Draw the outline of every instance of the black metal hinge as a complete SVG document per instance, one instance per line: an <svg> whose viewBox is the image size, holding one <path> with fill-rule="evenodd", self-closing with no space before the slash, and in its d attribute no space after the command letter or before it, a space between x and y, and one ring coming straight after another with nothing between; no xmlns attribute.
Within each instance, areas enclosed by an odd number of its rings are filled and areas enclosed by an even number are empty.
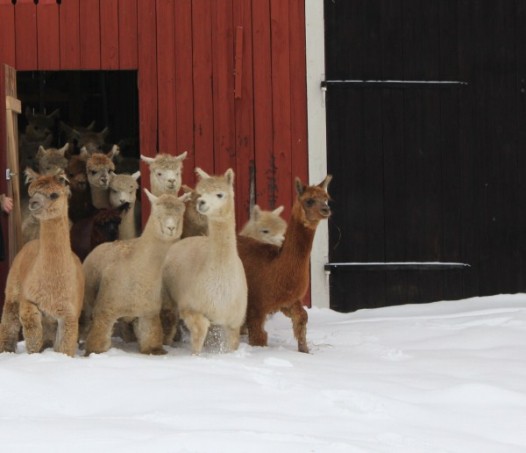
<svg viewBox="0 0 526 453"><path fill-rule="evenodd" d="M339 269L362 271L409 270L423 271L424 270L442 270L465 269L472 267L468 264L455 262L330 262L325 264L324 268L326 272L330 272Z"/></svg>
<svg viewBox="0 0 526 453"><path fill-rule="evenodd" d="M368 79L343 79L339 80L326 80L321 82L321 88L326 89L332 86L337 87L341 86L356 87L363 87L368 86L408 88L413 87L434 87L463 86L467 86L469 82L452 80L392 80L388 79L384 80Z"/></svg>

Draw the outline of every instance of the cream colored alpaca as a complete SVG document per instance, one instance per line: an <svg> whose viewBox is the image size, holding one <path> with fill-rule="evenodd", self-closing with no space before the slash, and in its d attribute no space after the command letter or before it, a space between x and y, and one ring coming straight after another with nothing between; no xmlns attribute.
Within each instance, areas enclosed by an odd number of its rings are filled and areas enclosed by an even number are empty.
<svg viewBox="0 0 526 453"><path fill-rule="evenodd" d="M140 176L139 171L132 175L124 174L114 174L110 180L109 189L109 202L112 208L118 208L128 202L129 208L124 215L119 226L119 234L118 238L121 240L130 239L137 237L137 230L135 214L136 196L139 186L137 182Z"/></svg>
<svg viewBox="0 0 526 453"><path fill-rule="evenodd" d="M240 328L244 322L247 303L247 285L243 266L237 252L235 227L234 182L234 172L230 169L221 176L210 176L197 167L196 172L200 178L196 188L199 195L197 210L208 218L209 235L183 239L170 247L162 269L163 293L174 303L191 334L192 354L199 354L202 349L208 329L212 325L224 327L226 335L227 349L234 350L238 348L239 342Z"/></svg>
<svg viewBox="0 0 526 453"><path fill-rule="evenodd" d="M111 347L111 335L113 326L119 318L134 319L134 331L139 343L140 352L147 354L163 354L162 342L163 338L160 319L161 299L161 274L160 269L170 245L179 239L181 234L186 195L179 198L173 195L165 194L157 197L144 189L152 205L151 213L143 232L139 238L102 244L95 248L87 257L83 264L86 281L84 304L84 317L91 320L86 343L86 354L106 352Z"/></svg>
<svg viewBox="0 0 526 453"><path fill-rule="evenodd" d="M55 350L72 356L76 353L78 333L78 321L82 306L84 287L84 277L80 261L71 249L69 237L68 206L69 188L64 174L54 175L41 175L29 169L25 171L29 181L29 208L34 216L40 220L40 239L27 243L16 256L10 269L6 285L5 300L0 328L0 352L15 352L20 328L22 325L28 353L40 352L44 346L45 334L43 324L46 317L57 321L58 327L54 344Z"/></svg>
<svg viewBox="0 0 526 453"><path fill-rule="evenodd" d="M149 165L150 171L150 176L151 192L155 195L159 195L165 193L177 194L179 192L182 182L182 175L183 161L187 155L186 151L178 156L160 153L154 158L141 155L141 159Z"/></svg>
<svg viewBox="0 0 526 453"><path fill-rule="evenodd" d="M287 226L286 221L279 216L285 207L281 206L271 211L265 211L255 204L251 211L250 218L239 233L242 236L251 237L259 241L279 246L281 246L284 240L284 237Z"/></svg>
<svg viewBox="0 0 526 453"><path fill-rule="evenodd" d="M98 209L107 209L111 207L109 200L109 187L110 181L114 173L115 166L112 160L115 154L114 149L107 154L97 153L92 154L87 160L86 165L87 177L91 192L91 197L93 206ZM88 151L84 150L81 152L85 153Z"/></svg>

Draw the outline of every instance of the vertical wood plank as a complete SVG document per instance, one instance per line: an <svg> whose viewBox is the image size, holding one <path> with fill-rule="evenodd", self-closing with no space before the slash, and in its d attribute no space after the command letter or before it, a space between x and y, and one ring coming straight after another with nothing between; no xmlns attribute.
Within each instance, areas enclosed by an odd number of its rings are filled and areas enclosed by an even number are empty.
<svg viewBox="0 0 526 453"><path fill-rule="evenodd" d="M176 102L175 67L175 55L174 3L170 0L157 0L156 4L157 8L157 40L158 94L159 152L172 154L176 154L175 146L177 133Z"/></svg>
<svg viewBox="0 0 526 453"><path fill-rule="evenodd" d="M277 198L275 172L276 166L273 151L273 125L272 120L273 104L272 91L270 13L270 0L262 0L252 3L252 31L253 53L258 57L253 59L254 113L254 139L255 161L255 202L264 207L275 207ZM285 206L287 216L291 206Z"/></svg>
<svg viewBox="0 0 526 453"><path fill-rule="evenodd" d="M0 28L0 41L3 45L0 45L0 62L14 67L16 63L15 28L15 19L14 6L10 0L0 0L0 22L2 25ZM1 124L5 124L5 120L4 122Z"/></svg>
<svg viewBox="0 0 526 453"><path fill-rule="evenodd" d="M105 0L100 3L100 38L101 68L105 70L113 70L119 68L119 0Z"/></svg>
<svg viewBox="0 0 526 453"><path fill-rule="evenodd" d="M211 9L207 0L194 0L192 4L193 61L194 110L194 130L195 164L208 172L214 172L214 135L213 112L212 77L212 36L211 32L212 22Z"/></svg>
<svg viewBox="0 0 526 453"><path fill-rule="evenodd" d="M119 0L119 22L118 26L119 34L119 68L123 70L137 68L137 50L138 46L137 33L138 22L137 11L137 0Z"/></svg>
<svg viewBox="0 0 526 453"><path fill-rule="evenodd" d="M62 70L73 69L78 69L80 66L80 9L79 0L70 0L61 3L59 7L60 23L60 65Z"/></svg>
<svg viewBox="0 0 526 453"><path fill-rule="evenodd" d="M82 0L80 3L80 63L82 69L86 69L97 70L101 68L101 21L100 0ZM108 0L101 3L107 3Z"/></svg>
<svg viewBox="0 0 526 453"><path fill-rule="evenodd" d="M271 25L272 59L272 85L273 127L274 131L273 142L274 159L276 171L276 197L274 202L278 205L291 206L292 202L292 165L290 152L291 140L290 56L289 16L289 2L284 2L280 0L271 0Z"/></svg>
<svg viewBox="0 0 526 453"><path fill-rule="evenodd" d="M188 154L184 162L183 173L183 181L192 185L195 163L194 136L194 118L193 75L192 56L193 52L192 31L192 0L179 0L175 6L175 75L176 97L176 110L177 128L176 145L175 149L177 155L187 150Z"/></svg>
<svg viewBox="0 0 526 453"><path fill-rule="evenodd" d="M36 6L32 0L19 0L15 8L15 23L16 67L19 70L33 70L38 67L37 46L36 8Z"/></svg>
<svg viewBox="0 0 526 453"><path fill-rule="evenodd" d="M212 3L212 27L213 67L213 104L214 126L214 172L221 173L230 168L235 169L235 142L234 137L235 133L234 108L234 55L232 13L232 0L218 0Z"/></svg>
<svg viewBox="0 0 526 453"><path fill-rule="evenodd" d="M38 70L57 70L60 68L59 13L59 7L55 0L40 0L37 9L38 62Z"/></svg>
<svg viewBox="0 0 526 453"><path fill-rule="evenodd" d="M241 59L243 66L238 80L239 86L238 97L235 101L235 111L236 179L236 208L238 229L242 227L249 217L250 205L251 176L254 170L254 98L252 78L252 61L253 57L252 48L252 13L250 0L234 0L234 28L241 30L237 38L243 40ZM237 41L236 48L240 48Z"/></svg>

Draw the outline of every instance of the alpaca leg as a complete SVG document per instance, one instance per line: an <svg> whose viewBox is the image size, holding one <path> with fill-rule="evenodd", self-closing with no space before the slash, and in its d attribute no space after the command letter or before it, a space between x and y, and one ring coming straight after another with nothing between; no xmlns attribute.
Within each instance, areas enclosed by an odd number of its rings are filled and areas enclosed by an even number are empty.
<svg viewBox="0 0 526 453"><path fill-rule="evenodd" d="M163 334L163 344L168 345L172 345L173 342L177 340L178 328L178 322L179 322L177 314L173 309L163 307L160 314L162 326Z"/></svg>
<svg viewBox="0 0 526 453"><path fill-rule="evenodd" d="M24 300L20 305L20 317L23 329L23 333L26 344L26 349L28 353L37 353L42 351L43 345L43 337L42 314L35 304L30 303Z"/></svg>
<svg viewBox="0 0 526 453"><path fill-rule="evenodd" d="M0 325L0 352L15 352L16 350L21 325L19 317L19 305L17 301L11 300L6 300L3 308L1 324Z"/></svg>
<svg viewBox="0 0 526 453"><path fill-rule="evenodd" d="M267 346L268 338L267 332L264 329L264 324L267 316L263 313L254 311L255 310L248 310L247 313L247 320L246 324L248 329L248 336L249 344L253 346Z"/></svg>
<svg viewBox="0 0 526 453"><path fill-rule="evenodd" d="M139 317L137 321L134 325L136 335L138 339L140 352L144 354L161 355L166 353L162 346L163 342L163 334L161 322L159 315L158 314L150 316Z"/></svg>
<svg viewBox="0 0 526 453"><path fill-rule="evenodd" d="M199 313L191 311L182 311L181 316L188 328L190 332L191 336L192 354L197 355L202 351L203 345L210 325L210 321L206 317Z"/></svg>
<svg viewBox="0 0 526 453"><path fill-rule="evenodd" d="M298 351L308 353L309 351L307 344L306 335L306 328L308 320L308 314L299 300L290 307L286 308L282 308L281 311L287 316L291 318L293 326L294 335L298 342Z"/></svg>
<svg viewBox="0 0 526 453"><path fill-rule="evenodd" d="M58 320L58 325L54 350L57 352L63 353L70 356L75 356L77 348L79 323L78 322L78 317L71 315Z"/></svg>
<svg viewBox="0 0 526 453"><path fill-rule="evenodd" d="M93 317L86 341L86 350L85 355L87 356L91 353L100 353L108 351L111 346L111 334L113 326L116 320L114 316L112 316L108 313L98 312L100 313L93 313Z"/></svg>
<svg viewBox="0 0 526 453"><path fill-rule="evenodd" d="M238 349L240 342L240 327L235 327L225 326L224 331L225 329L226 337L226 346L228 351L234 351Z"/></svg>

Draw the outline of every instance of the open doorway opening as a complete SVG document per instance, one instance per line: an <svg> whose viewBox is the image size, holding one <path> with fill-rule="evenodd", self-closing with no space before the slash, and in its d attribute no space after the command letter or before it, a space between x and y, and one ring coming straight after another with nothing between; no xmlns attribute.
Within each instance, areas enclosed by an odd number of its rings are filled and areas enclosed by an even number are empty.
<svg viewBox="0 0 526 453"><path fill-rule="evenodd" d="M18 97L22 103L22 113L18 120L19 140L19 166L21 173L28 167L39 173L51 173L54 168L66 165L66 176L70 178L72 193L70 204L70 221L72 225L83 219L90 219L102 209L108 209L117 207L100 205L93 200L94 189L88 176L90 156L104 154L109 156L115 168L111 170L118 174L132 174L138 171L140 162L137 75L137 71L18 71L17 76ZM27 190L22 176L21 180L22 228L23 243L32 238L33 232L24 228L28 213L24 208L27 197ZM84 228L72 228L72 245L81 241L85 242L90 238L75 238L73 234L82 235L91 234ZM84 176L84 182L76 187L77 165L70 166L71 162L80 160L84 167L84 173L80 172L79 176ZM138 201L133 208L137 235L140 233L140 207ZM82 192L79 203L77 189L86 187L88 195ZM48 151L53 149L58 152L58 156ZM135 196L140 198L137 190Z"/></svg>

